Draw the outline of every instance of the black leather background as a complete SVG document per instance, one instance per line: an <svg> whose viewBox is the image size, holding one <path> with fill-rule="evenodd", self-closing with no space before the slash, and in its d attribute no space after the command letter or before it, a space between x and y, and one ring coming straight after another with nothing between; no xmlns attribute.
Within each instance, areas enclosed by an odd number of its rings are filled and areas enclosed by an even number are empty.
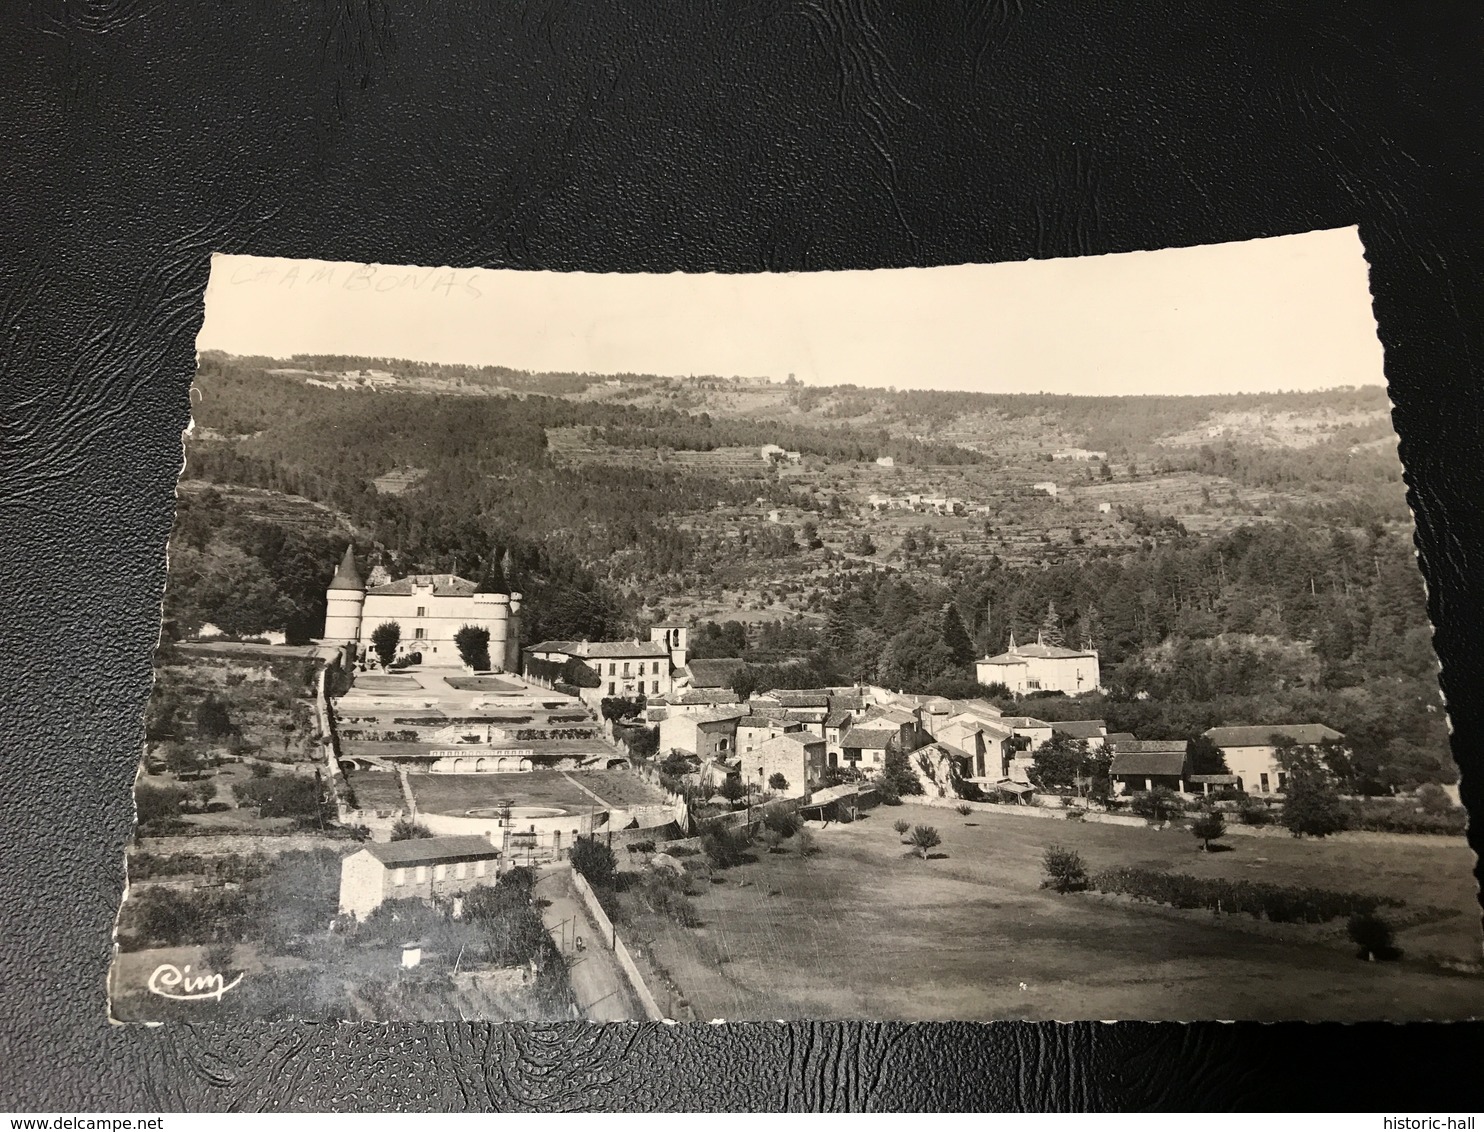
<svg viewBox="0 0 1484 1132"><path fill-rule="evenodd" d="M11 0L1 36L0 324L5 428L0 471L0 1107L56 1111L239 1108L1462 1108L1478 1103L1479 1027L744 1025L726 1027L268 1026L236 1030L109 1028L104 985L164 571L164 555L209 252L215 250L416 264L633 271L863 268L1048 257L1222 241L1358 223L1365 240L1468 802L1481 813L1481 562L1480 370L1484 360L1484 223L1480 223L1482 14L1476 2L1383 3L1364 0L994 0L468 0L458 3L375 0Z"/></svg>

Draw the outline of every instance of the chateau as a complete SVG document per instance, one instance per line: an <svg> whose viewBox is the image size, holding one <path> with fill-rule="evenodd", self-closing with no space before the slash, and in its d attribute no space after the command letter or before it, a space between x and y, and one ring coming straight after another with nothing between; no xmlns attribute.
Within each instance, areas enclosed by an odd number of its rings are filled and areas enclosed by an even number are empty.
<svg viewBox="0 0 1484 1132"><path fill-rule="evenodd" d="M1017 647L1012 636L1007 652L976 661L976 679L981 685L1002 684L1013 694L1020 695L1036 691L1059 691L1071 695L1098 690L1101 685L1098 651L1091 649L1080 650L1045 644L1039 634L1036 644Z"/></svg>
<svg viewBox="0 0 1484 1132"><path fill-rule="evenodd" d="M497 565L478 583L454 574L414 575L367 588L356 567L353 547L348 547L328 589L324 640L329 644L354 648L359 655L369 648L372 634L382 623L395 623L400 631L397 656L420 653L426 663L452 665L462 663L454 638L461 627L474 626L488 629L491 669L515 672L520 670L520 612L522 595L510 586Z"/></svg>

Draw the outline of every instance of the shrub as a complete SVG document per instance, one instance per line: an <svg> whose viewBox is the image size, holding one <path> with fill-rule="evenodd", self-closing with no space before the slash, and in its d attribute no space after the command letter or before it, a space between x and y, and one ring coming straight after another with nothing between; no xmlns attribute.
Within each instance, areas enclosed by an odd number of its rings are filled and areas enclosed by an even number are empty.
<svg viewBox="0 0 1484 1132"><path fill-rule="evenodd" d="M1260 801L1250 800L1242 803L1239 812L1239 817L1242 824L1258 827L1270 824L1272 818L1268 807Z"/></svg>
<svg viewBox="0 0 1484 1132"><path fill-rule="evenodd" d="M578 839L571 847L570 856L572 867L595 887L611 887L614 882L617 864L614 854L609 846L591 837Z"/></svg>
<svg viewBox="0 0 1484 1132"><path fill-rule="evenodd" d="M1416 799L1424 814L1435 817L1445 814L1454 809L1453 803L1447 792L1442 786L1435 783L1426 783L1416 790Z"/></svg>
<svg viewBox="0 0 1484 1132"><path fill-rule="evenodd" d="M1294 887L1254 881L1195 877L1134 868L1117 868L1092 876L1091 886L1104 893L1120 893L1180 908L1201 908L1228 913L1240 913L1277 922L1319 923L1357 913L1374 912L1380 905L1400 905L1401 900L1309 887Z"/></svg>
<svg viewBox="0 0 1484 1132"><path fill-rule="evenodd" d="M781 837L786 838L794 836L803 826L803 821L795 812L784 810L775 810L768 813L764 818L763 823L766 828L777 832Z"/></svg>
<svg viewBox="0 0 1484 1132"><path fill-rule="evenodd" d="M961 803L955 807L957 813L965 817L969 816L974 812L972 807L966 804Z"/></svg>
<svg viewBox="0 0 1484 1132"><path fill-rule="evenodd" d="M776 853L781 849L784 838L776 829L765 827L760 835L767 852Z"/></svg>
<svg viewBox="0 0 1484 1132"><path fill-rule="evenodd" d="M166 821L179 817L180 808L187 795L184 789L174 786L158 786L142 783L136 786L135 791L138 824L144 826L155 822Z"/></svg>
<svg viewBox="0 0 1484 1132"><path fill-rule="evenodd" d="M899 836L905 839L908 832L911 827L911 823L905 820L899 819L893 822L893 829Z"/></svg>
<svg viewBox="0 0 1484 1132"><path fill-rule="evenodd" d="M817 854L819 850L814 834L810 830L801 828L794 838L794 846L796 851L801 857L808 858Z"/></svg>
<svg viewBox="0 0 1484 1132"><path fill-rule="evenodd" d="M407 818L400 818L393 824L390 835L390 841L396 841L431 838L433 835L426 825Z"/></svg>
<svg viewBox="0 0 1484 1132"><path fill-rule="evenodd" d="M1183 813L1183 802L1174 791L1164 787L1157 787L1152 790L1135 794L1130 802L1132 810L1152 824L1166 822Z"/></svg>
<svg viewBox="0 0 1484 1132"><path fill-rule="evenodd" d="M225 738L233 733L234 728L226 706L213 695L207 695L197 707L195 715L196 726L199 734L204 738L212 740Z"/></svg>
<svg viewBox="0 0 1484 1132"><path fill-rule="evenodd" d="M1053 845L1046 850L1042 858L1046 875L1041 887L1049 887L1060 893L1083 890L1088 887L1088 874L1079 853L1061 846Z"/></svg>
<svg viewBox="0 0 1484 1132"><path fill-rule="evenodd" d="M745 786L739 777L728 776L721 784L718 790L720 795L730 801L735 802L741 799L746 793Z"/></svg>
<svg viewBox="0 0 1484 1132"><path fill-rule="evenodd" d="M910 843L923 859L927 859L929 850L942 844L939 832L934 827L923 825L918 825L911 830Z"/></svg>
<svg viewBox="0 0 1484 1132"><path fill-rule="evenodd" d="M628 847L629 853L651 853L655 852L656 844L654 840L648 839L632 842Z"/></svg>
<svg viewBox="0 0 1484 1132"><path fill-rule="evenodd" d="M251 764L250 771L252 777L256 779L261 779L273 776L273 768L267 763L255 761Z"/></svg>
<svg viewBox="0 0 1484 1132"><path fill-rule="evenodd" d="M1370 960L1391 960L1399 957L1400 952L1394 945L1394 934L1389 924L1373 912L1361 912L1351 916L1347 924L1347 935L1357 946L1359 958Z"/></svg>
<svg viewBox="0 0 1484 1132"><path fill-rule="evenodd" d="M1203 850L1209 851L1211 842L1224 836L1226 831L1224 817L1219 812L1210 811L1199 814L1191 824L1191 831L1195 838L1201 841Z"/></svg>
<svg viewBox="0 0 1484 1132"><path fill-rule="evenodd" d="M284 776L250 780L233 784L233 792L240 805L256 807L260 816L265 818L286 817L323 818L323 792L319 782L314 778L303 776Z"/></svg>
<svg viewBox="0 0 1484 1132"><path fill-rule="evenodd" d="M789 784L787 778L780 772L775 772L767 779L769 788L776 791L782 791L787 789Z"/></svg>
<svg viewBox="0 0 1484 1132"><path fill-rule="evenodd" d="M720 822L711 822L704 828L702 835L702 848L711 864L719 868L729 868L747 861L747 851L750 846L749 838L744 830L728 828Z"/></svg>

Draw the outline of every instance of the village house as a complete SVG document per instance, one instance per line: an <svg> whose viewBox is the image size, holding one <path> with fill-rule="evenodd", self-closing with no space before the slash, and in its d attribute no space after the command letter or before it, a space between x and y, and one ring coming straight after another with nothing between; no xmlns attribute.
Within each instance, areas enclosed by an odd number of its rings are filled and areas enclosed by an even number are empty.
<svg viewBox="0 0 1484 1132"><path fill-rule="evenodd" d="M1168 741L1157 740L1118 739L1110 745L1113 751L1110 776L1115 794L1149 791L1161 786L1184 794L1187 790L1189 769L1187 755L1187 743L1183 740Z"/></svg>
<svg viewBox="0 0 1484 1132"><path fill-rule="evenodd" d="M499 853L487 839L476 836L449 836L367 844L342 860L339 911L362 921L387 900L417 899L430 903L458 898L471 889L497 882Z"/></svg>
<svg viewBox="0 0 1484 1132"><path fill-rule="evenodd" d="M603 698L628 698L666 696L677 687L677 677L687 671L688 626L672 623L652 625L648 641L636 640L613 642L546 640L520 650L525 658L558 664L577 658L598 677L599 684L595 687L581 689L581 698L595 710Z"/></svg>
<svg viewBox="0 0 1484 1132"><path fill-rule="evenodd" d="M1053 461L1105 461L1107 455L1106 451L1090 450L1082 448L1069 448L1052 452Z"/></svg>
<svg viewBox="0 0 1484 1132"><path fill-rule="evenodd" d="M805 797L810 786L821 781L825 765L825 741L808 733L790 732L771 737L749 754L740 757L740 771L745 784L756 783L760 788L783 798Z"/></svg>
<svg viewBox="0 0 1484 1132"><path fill-rule="evenodd" d="M738 720L737 727L736 748L739 754L745 757L767 741L780 735L803 731L803 723L780 716L774 717L763 715L747 715Z"/></svg>
<svg viewBox="0 0 1484 1132"><path fill-rule="evenodd" d="M1106 745L1107 733L1105 720L1070 720L1051 722L1053 737L1064 737L1075 740L1087 740L1090 747Z"/></svg>
<svg viewBox="0 0 1484 1132"><path fill-rule="evenodd" d="M736 678L745 668L745 662L737 658L721 658L717 659L690 659L682 671L676 674L677 686L682 684L693 689L731 689Z"/></svg>
<svg viewBox="0 0 1484 1132"><path fill-rule="evenodd" d="M1003 716L1000 721L1011 729L1014 735L1024 742L1016 744L1028 753L1054 737L1052 724L1032 717L1022 716Z"/></svg>
<svg viewBox="0 0 1484 1132"><path fill-rule="evenodd" d="M1053 498L1057 497L1059 490L1057 484L1053 481L1040 481L1032 485L1033 490L1041 492Z"/></svg>
<svg viewBox="0 0 1484 1132"><path fill-rule="evenodd" d="M976 679L980 685L1001 684L1017 697L1036 691L1059 691L1071 696L1096 691L1101 687L1099 655L1096 649L1073 649L1046 644L1039 634L1037 643L1018 647L1012 635L1007 652L975 661Z"/></svg>
<svg viewBox="0 0 1484 1132"><path fill-rule="evenodd" d="M1203 733L1221 750L1229 773L1235 776L1237 788L1251 794L1267 795L1281 792L1287 786L1287 771L1277 762L1276 751L1279 744L1313 748L1325 742L1342 742L1343 734L1323 724L1305 724L1229 726L1211 728Z"/></svg>
<svg viewBox="0 0 1484 1132"><path fill-rule="evenodd" d="M738 721L748 714L745 708L739 707L715 708L698 714L672 713L660 722L659 751L662 756L677 751L698 757L703 763L731 758L736 752Z"/></svg>

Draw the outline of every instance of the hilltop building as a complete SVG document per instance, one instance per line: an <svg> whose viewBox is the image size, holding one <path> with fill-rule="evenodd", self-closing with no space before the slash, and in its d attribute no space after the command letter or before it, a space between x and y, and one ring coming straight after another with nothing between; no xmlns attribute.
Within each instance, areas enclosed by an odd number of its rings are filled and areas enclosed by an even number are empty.
<svg viewBox="0 0 1484 1132"><path fill-rule="evenodd" d="M690 679L687 668L688 626L677 623L664 623L651 626L649 641L598 642L554 640L542 641L521 650L525 658L561 664L573 659L582 661L599 679L598 687L582 689L584 700L618 697L626 698L668 696L678 687L685 687Z"/></svg>
<svg viewBox="0 0 1484 1132"><path fill-rule="evenodd" d="M976 661L976 679L981 685L1002 684L1013 694L1022 695L1037 691L1058 691L1071 695L1095 691L1101 687L1099 655L1096 649L1074 649L1045 644L1039 633L1036 644L1017 647L1012 635L1007 652Z"/></svg>
<svg viewBox="0 0 1484 1132"><path fill-rule="evenodd" d="M368 588L358 571L352 546L348 548L328 588L324 641L365 655L377 626L386 623L396 624L400 631L397 656L420 652L427 663L461 664L461 659L453 638L462 627L473 626L488 629L491 670L518 671L521 595L510 587L498 565L493 565L482 581L477 582L452 574L413 575Z"/></svg>

